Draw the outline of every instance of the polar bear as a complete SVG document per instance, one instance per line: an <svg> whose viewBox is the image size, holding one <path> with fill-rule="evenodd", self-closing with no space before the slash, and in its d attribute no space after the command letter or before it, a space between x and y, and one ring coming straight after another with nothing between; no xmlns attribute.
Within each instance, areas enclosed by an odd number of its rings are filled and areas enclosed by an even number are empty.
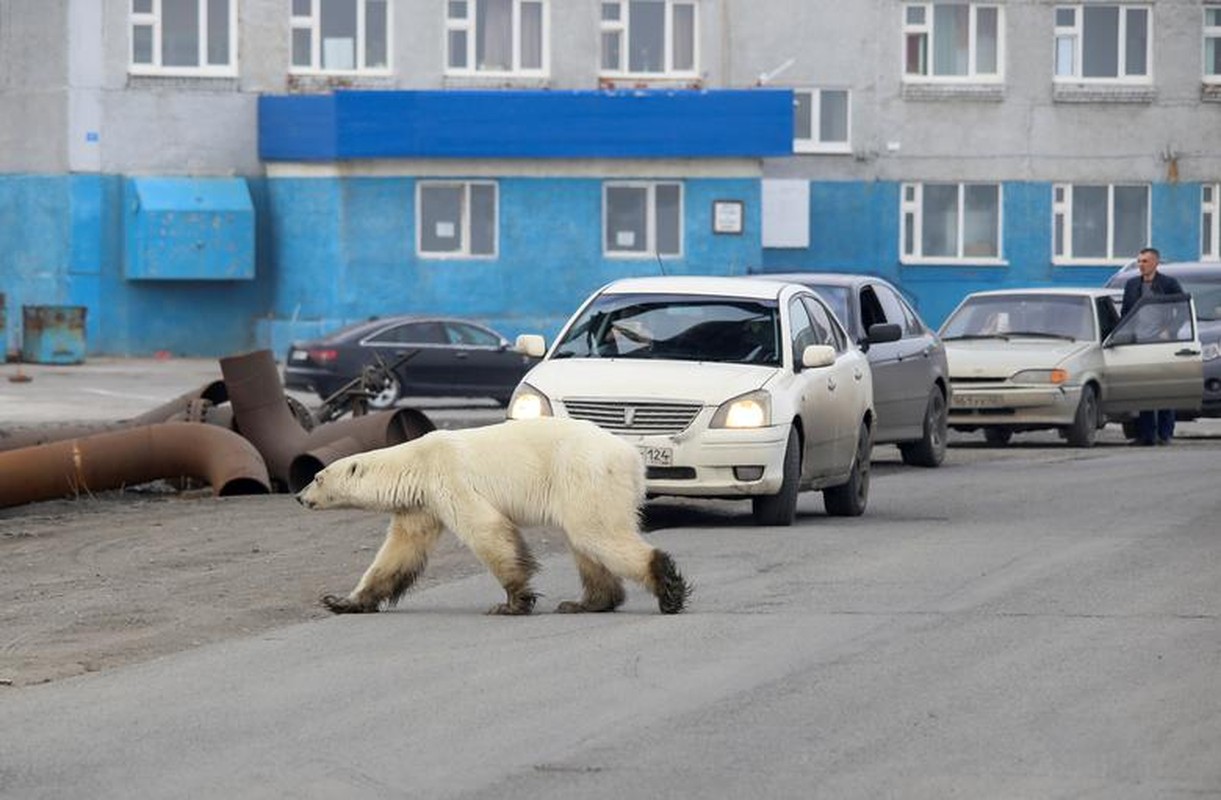
<svg viewBox="0 0 1221 800"><path fill-rule="evenodd" d="M353 508L384 511L393 514L383 545L355 588L346 596L326 595L321 601L335 613L376 612L383 603L394 606L423 571L430 552L445 528L451 530L488 567L506 591L506 602L492 607L488 614L530 614L538 597L529 584L538 567L519 531L519 526L555 525L565 532L584 588L582 600L561 602L556 611L565 613L614 611L626 599L622 578L636 580L656 596L662 613L680 613L691 591L669 554L646 543L639 533L639 515L644 496L644 465L635 447L591 423L563 418L540 418L458 430L435 430L406 443L340 458L317 473L310 484L296 495L299 502L310 509Z"/></svg>

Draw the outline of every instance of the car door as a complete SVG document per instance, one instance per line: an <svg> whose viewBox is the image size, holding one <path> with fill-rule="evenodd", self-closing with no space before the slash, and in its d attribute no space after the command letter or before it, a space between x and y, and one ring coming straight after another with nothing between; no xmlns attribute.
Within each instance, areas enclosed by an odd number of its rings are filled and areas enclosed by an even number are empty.
<svg viewBox="0 0 1221 800"><path fill-rule="evenodd" d="M1108 414L1155 409L1198 410L1202 404L1203 384L1203 365L1193 305L1188 295L1148 296L1119 322L1103 344L1103 357L1106 373L1103 409Z"/></svg>
<svg viewBox="0 0 1221 800"><path fill-rule="evenodd" d="M868 406L868 398L863 396L869 383L862 380L868 368L866 360L857 348L850 346L848 337L830 309L822 300L806 294L800 298L810 320L812 343L831 346L836 352L836 360L832 365L812 371L819 372L827 389L827 398L819 413L833 423L833 443L830 449L830 473L841 473L850 468L856 449L861 410Z"/></svg>
<svg viewBox="0 0 1221 800"><path fill-rule="evenodd" d="M419 395L434 395L444 390L449 364L442 346L445 340L443 327L440 322L428 320L405 322L385 329L364 341L365 346L380 353L388 363L411 351L417 352L397 369L404 396Z"/></svg>
<svg viewBox="0 0 1221 800"><path fill-rule="evenodd" d="M917 437L921 434L923 418L928 398L931 343L931 334L910 330L901 299L889 288L881 284L869 284L862 287L858 296L862 326L866 333L872 324L891 323L899 325L904 334L896 341L870 345L868 357L873 376L874 406L877 419L876 440L883 441Z"/></svg>
<svg viewBox="0 0 1221 800"><path fill-rule="evenodd" d="M799 396L798 409L805 437L802 471L803 482L836 473L838 460L836 453L838 422L834 414L838 387L843 381L835 365L819 368L806 368L801 365L801 355L806 346L823 343L812 323L808 312L800 297L793 297L788 304L789 327L795 378Z"/></svg>
<svg viewBox="0 0 1221 800"><path fill-rule="evenodd" d="M447 339L446 350L451 361L450 378L454 386L473 396L507 397L525 372L525 357L509 348L498 335L489 330L466 322L450 320L444 324Z"/></svg>

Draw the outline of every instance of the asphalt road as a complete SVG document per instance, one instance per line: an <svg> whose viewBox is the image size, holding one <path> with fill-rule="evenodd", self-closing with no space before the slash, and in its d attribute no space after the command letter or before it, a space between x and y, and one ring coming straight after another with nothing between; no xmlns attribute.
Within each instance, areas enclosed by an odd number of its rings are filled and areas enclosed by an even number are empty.
<svg viewBox="0 0 1221 800"><path fill-rule="evenodd" d="M393 613L332 617L204 646L144 663L0 692L0 797L589 798L1160 797L1221 795L1221 548L1216 471L1221 445L1213 423L1190 423L1172 448L1128 448L1110 428L1099 448L1065 448L1053 437L1020 437L1008 449L987 448L975 437L956 437L944 468L910 469L879 453L869 511L860 520L827 518L817 494L802 495L798 524L786 529L752 527L744 504L653 501L647 512L649 539L670 552L697 588L689 613L664 617L637 586L620 614L489 618L479 612L500 597L487 574L468 575L412 593ZM579 584L570 558L543 558L540 611L574 594ZM143 392L140 407L180 393L169 386ZM1 388L5 403L46 376Z"/></svg>

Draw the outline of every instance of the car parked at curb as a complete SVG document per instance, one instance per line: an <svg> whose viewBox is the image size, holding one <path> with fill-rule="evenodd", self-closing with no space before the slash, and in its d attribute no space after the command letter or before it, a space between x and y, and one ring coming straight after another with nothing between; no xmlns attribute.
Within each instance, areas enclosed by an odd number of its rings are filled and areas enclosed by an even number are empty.
<svg viewBox="0 0 1221 800"><path fill-rule="evenodd" d="M402 397L490 398L505 406L519 380L538 360L516 351L505 337L489 327L461 318L422 316L394 316L355 323L315 340L294 342L287 352L283 376L285 388L316 392L323 400L362 375L362 370L380 360L393 368L388 379L366 400L370 409L392 408Z"/></svg>
<svg viewBox="0 0 1221 800"><path fill-rule="evenodd" d="M939 333L946 346L952 386L949 426L958 431L982 430L989 444L1006 444L1016 432L1057 429L1071 446L1090 447L1107 419L1148 408L1198 409L1201 402L1202 362L1191 299L1183 295L1150 298L1121 320L1110 291L1104 288L1035 288L986 291L969 294L942 324Z"/></svg>
<svg viewBox="0 0 1221 800"><path fill-rule="evenodd" d="M1221 417L1221 262L1168 262L1158 265L1158 271L1177 279L1185 292L1193 297L1203 362L1203 395L1199 413L1184 410L1175 415L1186 420L1197 417ZM1119 270L1109 278L1105 285L1109 289L1117 291L1122 299L1122 290L1127 280L1140 274L1134 260Z"/></svg>
<svg viewBox="0 0 1221 800"><path fill-rule="evenodd" d="M812 289L827 301L852 338L866 352L873 376L874 403L877 419L874 435L875 444L897 444L904 464L933 467L942 463L946 452L948 403L951 390L945 348L934 330L927 326L899 289L880 277L860 273L787 272L762 274L757 277L796 283ZM875 324L891 324L900 326L901 337L894 341L870 345L868 332Z"/></svg>
<svg viewBox="0 0 1221 800"><path fill-rule="evenodd" d="M567 322L541 362L526 375L511 399L508 416L515 419L544 415L565 416L589 420L637 445L645 462L647 494L751 500L754 520L761 525L791 525L799 491L821 489L827 514L860 516L867 506L875 418L869 362L824 301L804 286L759 279L684 276L623 279L596 290ZM518 338L519 349L542 356L546 346L541 336L527 335ZM899 337L898 325L882 325L869 332L873 344Z"/></svg>

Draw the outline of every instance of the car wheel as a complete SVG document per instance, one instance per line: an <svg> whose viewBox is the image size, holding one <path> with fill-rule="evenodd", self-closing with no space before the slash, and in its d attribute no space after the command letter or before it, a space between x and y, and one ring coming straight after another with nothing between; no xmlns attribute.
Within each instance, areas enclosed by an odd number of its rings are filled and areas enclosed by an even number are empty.
<svg viewBox="0 0 1221 800"><path fill-rule="evenodd" d="M401 385L396 375L389 375L382 389L368 398L368 406L372 409L381 410L392 408L401 397L402 393Z"/></svg>
<svg viewBox="0 0 1221 800"><path fill-rule="evenodd" d="M987 427L983 429L985 441L990 445L1001 446L1008 444L1013 436L1013 430L1002 427Z"/></svg>
<svg viewBox="0 0 1221 800"><path fill-rule="evenodd" d="M864 513L867 505L870 479L870 469L872 453L872 435L868 426L862 421L859 429L857 447L848 481L840 486L830 487L823 491L825 509L830 516L859 516Z"/></svg>
<svg viewBox="0 0 1221 800"><path fill-rule="evenodd" d="M1066 437L1068 444L1075 447L1090 447L1094 445L1097 435L1099 416L1099 406L1096 388L1092 384L1088 384L1083 387L1081 396L1072 425L1067 428Z"/></svg>
<svg viewBox="0 0 1221 800"><path fill-rule="evenodd" d="M801 465L801 440L796 428L791 428L786 447L783 466L783 480L779 492L774 495L757 496L752 498L752 514L755 524L765 526L788 526L793 524L799 488Z"/></svg>
<svg viewBox="0 0 1221 800"><path fill-rule="evenodd" d="M946 451L947 441L947 404L939 387L934 386L930 392L923 422L923 436L919 441L900 444L899 448L902 460L906 464L915 466L936 467L942 463Z"/></svg>

